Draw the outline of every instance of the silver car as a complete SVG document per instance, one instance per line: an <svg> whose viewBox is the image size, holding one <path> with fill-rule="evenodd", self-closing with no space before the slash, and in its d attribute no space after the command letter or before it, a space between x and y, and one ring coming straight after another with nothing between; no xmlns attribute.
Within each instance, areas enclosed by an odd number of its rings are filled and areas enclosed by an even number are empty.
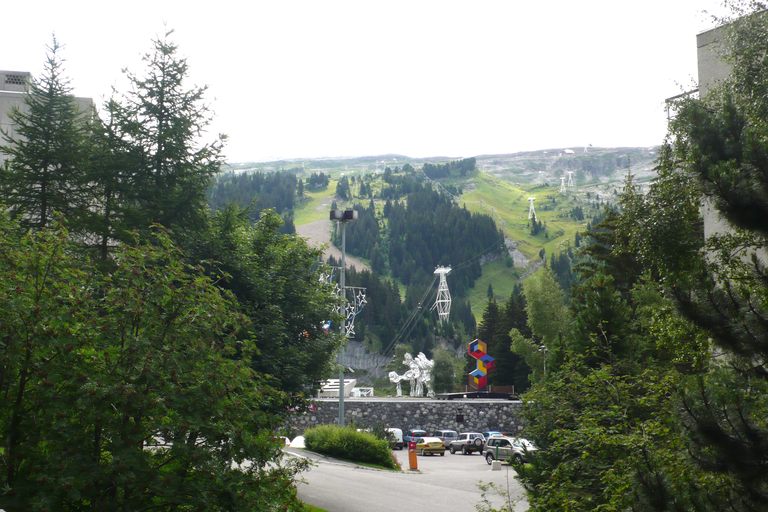
<svg viewBox="0 0 768 512"><path fill-rule="evenodd" d="M537 450L537 447L528 439L504 436L492 436L487 440L484 453L487 462L490 466L494 460L507 461L514 461L518 463L526 462L529 454Z"/></svg>
<svg viewBox="0 0 768 512"><path fill-rule="evenodd" d="M433 436L441 439L445 448L448 448L452 441L458 437L458 433L454 430L437 430L432 433Z"/></svg>
<svg viewBox="0 0 768 512"><path fill-rule="evenodd" d="M451 454L455 454L458 450L463 454L470 454L474 452L483 453L483 448L485 443L485 439L481 433L475 432L464 432L459 434L458 438L454 440L449 444L448 448Z"/></svg>

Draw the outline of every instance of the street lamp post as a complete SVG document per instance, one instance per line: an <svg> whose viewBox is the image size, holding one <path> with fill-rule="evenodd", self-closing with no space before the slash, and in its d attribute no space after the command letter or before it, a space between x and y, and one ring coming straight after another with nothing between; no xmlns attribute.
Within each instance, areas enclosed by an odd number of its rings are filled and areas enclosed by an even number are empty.
<svg viewBox="0 0 768 512"><path fill-rule="evenodd" d="M330 210L330 220L335 221L340 225L341 233L341 254L342 252L340 275L340 287L344 302L346 302L345 271L345 231L346 223L356 220L358 216L358 211L351 209L345 210ZM344 366L341 362L341 351L339 357L339 415L338 422L339 426L345 426L344 396L345 392L344 377ZM346 338L346 305L342 312L341 332Z"/></svg>

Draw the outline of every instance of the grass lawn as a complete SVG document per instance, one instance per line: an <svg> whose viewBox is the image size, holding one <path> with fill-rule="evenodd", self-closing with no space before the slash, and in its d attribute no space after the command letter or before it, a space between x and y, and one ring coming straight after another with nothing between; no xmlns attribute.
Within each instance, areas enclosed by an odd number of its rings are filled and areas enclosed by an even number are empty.
<svg viewBox="0 0 768 512"><path fill-rule="evenodd" d="M505 236L518 242L518 249L530 260L538 259L540 250L544 249L548 258L553 254L558 254L574 244L575 233L586 230L586 222L574 220L570 215L571 209L580 204L576 198L559 194L559 187L533 186L522 188L488 174L480 173L474 179L475 188L467 191L459 198L459 204L474 212L487 214L492 217ZM507 267L503 261L496 261L483 266L483 274L469 293L471 308L476 319L480 321L488 301L487 292L491 283L497 303L502 304L509 298L514 285L519 279L520 269ZM534 205L538 219L546 223L547 229L547 237L542 234L531 236L528 218L528 197L535 197Z"/></svg>
<svg viewBox="0 0 768 512"><path fill-rule="evenodd" d="M310 192L305 189L304 195L309 199L294 209L294 224L297 226L320 220L327 220L331 206L335 193L337 182L331 179L328 186L325 190ZM327 203L327 208L320 208L325 203Z"/></svg>
<svg viewBox="0 0 768 512"><path fill-rule="evenodd" d="M512 293L513 288L519 277L519 271L512 267L507 267L503 260L497 260L483 266L481 277L476 281L475 285L470 291L468 297L470 302L472 313L479 323L488 301L487 293L489 284L491 284L497 302L500 306L504 304Z"/></svg>
<svg viewBox="0 0 768 512"><path fill-rule="evenodd" d="M572 244L576 232L585 229L586 223L573 220L567 213L577 204L573 197L560 195L558 187L534 187L522 188L488 174L480 173L474 179L475 188L464 193L459 199L459 203L466 206L469 211L487 214L493 218L506 237L517 240L519 250L530 259L537 257L543 247L548 254L557 254ZM528 218L528 197L535 197L534 204L538 218L547 224L548 238L541 234L534 237L530 233Z"/></svg>

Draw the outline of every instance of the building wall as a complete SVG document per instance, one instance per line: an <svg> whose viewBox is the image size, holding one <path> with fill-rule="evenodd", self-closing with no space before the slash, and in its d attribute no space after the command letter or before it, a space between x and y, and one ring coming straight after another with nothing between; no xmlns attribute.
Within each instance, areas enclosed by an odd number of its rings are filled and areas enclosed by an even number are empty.
<svg viewBox="0 0 768 512"><path fill-rule="evenodd" d="M725 60L724 55L726 48L729 26L725 25L702 33L697 35L697 52L699 91L700 97L704 97L720 82L729 76L732 66ZM714 235L727 234L732 230L731 226L720 214L716 209L713 202L705 196L702 200L701 210L704 226L704 235L706 240ZM758 256L763 263L768 263L768 251L758 251Z"/></svg>
<svg viewBox="0 0 768 512"><path fill-rule="evenodd" d="M458 431L475 431L498 430L504 432L518 433L523 427L521 416L522 403L518 401L502 400L469 400L401 399L347 399L344 404L345 412L345 422L363 428L379 425L404 429L419 428L426 430L451 429ZM316 409L305 413L296 413L289 416L286 426L291 436L300 434L307 428L322 424L336 424L338 419L338 399L317 399L313 402Z"/></svg>
<svg viewBox="0 0 768 512"><path fill-rule="evenodd" d="M699 92L702 98L719 82L727 78L730 72L730 65L723 59L724 45L727 27L722 26L697 35L697 53ZM728 223L720 215L715 208L711 200L705 197L702 201L701 211L704 224L705 240L713 235L727 233L730 229Z"/></svg>
<svg viewBox="0 0 768 512"><path fill-rule="evenodd" d="M0 70L0 130L15 138L16 133L12 122L9 115L11 111L15 108L22 110L26 108L25 101L25 97L28 90L28 84L31 79L31 74L27 72L8 71ZM94 104L92 98L77 97L73 98L79 111L87 115L92 112ZM7 157L4 153L0 152L0 164L1 166ZM0 146L5 145L5 139L0 134Z"/></svg>
<svg viewBox="0 0 768 512"><path fill-rule="evenodd" d="M723 58L724 47L723 45L727 35L726 33L727 27L719 27L707 31L697 35L697 49L698 79L700 95L704 96L720 81L728 77L731 67Z"/></svg>

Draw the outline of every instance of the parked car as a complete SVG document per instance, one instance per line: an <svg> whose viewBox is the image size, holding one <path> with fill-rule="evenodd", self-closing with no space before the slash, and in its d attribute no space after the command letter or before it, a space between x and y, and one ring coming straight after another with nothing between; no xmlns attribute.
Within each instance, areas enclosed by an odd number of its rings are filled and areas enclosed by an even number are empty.
<svg viewBox="0 0 768 512"><path fill-rule="evenodd" d="M422 455L439 453L443 457L445 453L445 447L441 439L436 437L421 437L416 439L416 453Z"/></svg>
<svg viewBox="0 0 768 512"><path fill-rule="evenodd" d="M407 431L403 436L403 441L405 446L412 441L416 441L418 438L427 436L427 431L420 429L412 429Z"/></svg>
<svg viewBox="0 0 768 512"><path fill-rule="evenodd" d="M527 461L528 455L532 452L537 450L537 447L527 439L504 436L492 436L487 442L485 448L485 458L489 466L494 460L509 461L515 461L519 463Z"/></svg>
<svg viewBox="0 0 768 512"><path fill-rule="evenodd" d="M458 434L457 439L451 441L448 447L451 454L455 454L458 450L463 454L470 454L474 452L483 453L483 449L485 444L485 440L482 434L477 432L466 432Z"/></svg>
<svg viewBox="0 0 768 512"><path fill-rule="evenodd" d="M443 441L444 447L448 448L451 442L458 437L458 432L454 430L436 430L432 435L439 438Z"/></svg>
<svg viewBox="0 0 768 512"><path fill-rule="evenodd" d="M385 428L385 430L388 434L390 444L393 449L399 450L403 449L404 445L403 432L400 428Z"/></svg>
<svg viewBox="0 0 768 512"><path fill-rule="evenodd" d="M503 433L499 431L486 431L482 432L482 434L485 439L486 443L490 437L495 436L499 436L503 435Z"/></svg>

